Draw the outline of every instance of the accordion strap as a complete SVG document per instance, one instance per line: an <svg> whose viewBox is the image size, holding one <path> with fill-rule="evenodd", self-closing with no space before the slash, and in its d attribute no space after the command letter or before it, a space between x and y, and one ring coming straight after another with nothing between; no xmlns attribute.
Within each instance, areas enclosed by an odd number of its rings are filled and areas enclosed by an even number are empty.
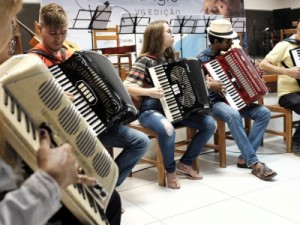
<svg viewBox="0 0 300 225"><path fill-rule="evenodd" d="M293 44L300 45L300 41L299 40L288 37L289 38L286 38L282 41L285 41ZM281 62L282 66L284 66L285 68L289 68L285 63L284 61Z"/></svg>
<svg viewBox="0 0 300 225"><path fill-rule="evenodd" d="M54 56L49 54L46 52L42 50L38 49L32 49L27 52L29 53L33 53L38 54L44 57L54 61L64 62L66 59L66 53L64 48L62 48L60 49L62 56L62 60L61 60Z"/></svg>
<svg viewBox="0 0 300 225"><path fill-rule="evenodd" d="M300 45L300 41L299 40L288 37L289 38L284 39L284 41L286 41L290 43Z"/></svg>

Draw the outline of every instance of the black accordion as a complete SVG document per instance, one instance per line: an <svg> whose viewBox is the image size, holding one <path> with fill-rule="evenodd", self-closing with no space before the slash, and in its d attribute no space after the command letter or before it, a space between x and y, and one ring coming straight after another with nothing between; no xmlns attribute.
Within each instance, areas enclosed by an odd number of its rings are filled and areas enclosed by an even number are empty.
<svg viewBox="0 0 300 225"><path fill-rule="evenodd" d="M292 49L288 52L290 52L290 55L293 62L294 66L300 66L300 47Z"/></svg>
<svg viewBox="0 0 300 225"><path fill-rule="evenodd" d="M55 65L49 68L52 73L65 92L71 92L74 96L74 104L96 133L98 135L105 131L109 127L114 124L126 124L135 120L137 115L137 111L128 93L116 71L112 63L104 56L92 51L76 51L71 57L61 64Z"/></svg>
<svg viewBox="0 0 300 225"><path fill-rule="evenodd" d="M190 113L198 111L199 112L206 113L211 107L204 76L202 72L200 62L195 58L191 58L187 59L181 59L175 62L169 63L164 63L153 67L149 67L148 72L155 87L161 86L163 88L165 96L160 99L166 118L171 122L177 122L189 116Z"/></svg>

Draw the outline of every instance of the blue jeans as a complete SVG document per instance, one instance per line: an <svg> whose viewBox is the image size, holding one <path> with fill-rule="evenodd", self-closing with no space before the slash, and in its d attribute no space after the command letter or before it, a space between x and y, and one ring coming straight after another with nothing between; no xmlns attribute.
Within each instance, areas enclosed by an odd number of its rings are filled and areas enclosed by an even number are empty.
<svg viewBox="0 0 300 225"><path fill-rule="evenodd" d="M153 110L148 110L143 112L139 116L139 121L142 126L148 128L152 130L158 134L158 140L159 144L162 154L165 168L168 173L173 173L176 168L176 163L174 159L175 137L175 131L174 126L179 125L184 125L198 130L197 134L193 138L185 153L181 158L180 161L185 164L191 166L194 158L198 156L202 148L210 138L214 134L216 127L214 119L210 116L194 113L189 116L189 118L185 119L178 123L174 125L167 120L164 115L157 111Z"/></svg>
<svg viewBox="0 0 300 225"><path fill-rule="evenodd" d="M133 168L145 153L149 147L150 142L148 137L144 133L134 129L123 125L117 125L110 127L107 132L101 133L98 137L104 146L110 147L123 148L122 152L118 155L115 161L118 166L119 170L119 175L116 186L119 186L126 178L132 170Z"/></svg>
<svg viewBox="0 0 300 225"><path fill-rule="evenodd" d="M271 113L266 107L255 104L248 106L239 111L236 110L227 104L223 102L217 102L213 104L212 115L226 122L235 141L237 145L241 152L240 159L244 159L249 167L250 166L259 161L258 160L256 152L262 140L265 131L268 125L270 119ZM242 118L248 118L254 120L253 124L251 128L249 136L246 135L243 124Z"/></svg>

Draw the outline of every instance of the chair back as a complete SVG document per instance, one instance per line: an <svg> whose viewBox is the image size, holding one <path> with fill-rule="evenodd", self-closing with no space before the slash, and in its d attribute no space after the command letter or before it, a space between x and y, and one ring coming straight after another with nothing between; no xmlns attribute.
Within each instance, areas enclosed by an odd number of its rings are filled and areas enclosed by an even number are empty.
<svg viewBox="0 0 300 225"><path fill-rule="evenodd" d="M100 41L111 41L115 42L115 46L106 46L109 47L120 47L120 40L118 31L118 27L117 25L114 27L112 27L104 29L96 29L92 30L93 40L93 48L96 49L100 48Z"/></svg>

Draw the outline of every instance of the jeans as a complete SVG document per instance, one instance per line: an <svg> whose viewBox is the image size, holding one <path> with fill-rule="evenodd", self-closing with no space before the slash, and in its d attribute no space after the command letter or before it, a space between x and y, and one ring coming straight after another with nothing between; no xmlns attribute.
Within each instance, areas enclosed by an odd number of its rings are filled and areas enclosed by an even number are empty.
<svg viewBox="0 0 300 225"><path fill-rule="evenodd" d="M300 115L300 93L298 92L296 93L292 93L284 95L279 98L279 104L280 106L285 108L290 109L299 115ZM298 146L300 146L300 126L297 126L292 138L293 144L293 145Z"/></svg>
<svg viewBox="0 0 300 225"><path fill-rule="evenodd" d="M185 153L181 158L180 161L185 164L191 166L194 158L198 156L202 148L207 142L214 133L216 128L214 119L210 116L200 114L196 113L192 113L188 118L181 121L175 124L174 125L167 120L164 115L159 112L155 110L147 110L139 114L139 121L142 126L148 128L152 130L158 134L158 140L159 144L162 154L165 168L168 173L173 173L176 168L176 163L174 159L175 139L175 131L174 126L178 125L184 125L198 130L197 134L193 138Z"/></svg>
<svg viewBox="0 0 300 225"><path fill-rule="evenodd" d="M236 110L227 104L223 102L217 102L213 104L212 115L226 122L235 141L237 145L241 152L240 159L244 159L247 165L250 166L259 161L256 155L256 152L262 140L265 131L269 122L271 114L269 110L266 107L255 104L248 106L239 111ZM254 122L251 128L249 136L247 137L243 124L242 118L248 118L254 120Z"/></svg>
<svg viewBox="0 0 300 225"><path fill-rule="evenodd" d="M134 129L123 125L115 125L111 127L106 131L98 136L103 145L110 147L123 148L122 152L116 157L115 161L118 166L119 170L119 176L117 182L117 186L121 185L133 168L142 157L145 153L149 147L150 142L148 137L144 133Z"/></svg>

